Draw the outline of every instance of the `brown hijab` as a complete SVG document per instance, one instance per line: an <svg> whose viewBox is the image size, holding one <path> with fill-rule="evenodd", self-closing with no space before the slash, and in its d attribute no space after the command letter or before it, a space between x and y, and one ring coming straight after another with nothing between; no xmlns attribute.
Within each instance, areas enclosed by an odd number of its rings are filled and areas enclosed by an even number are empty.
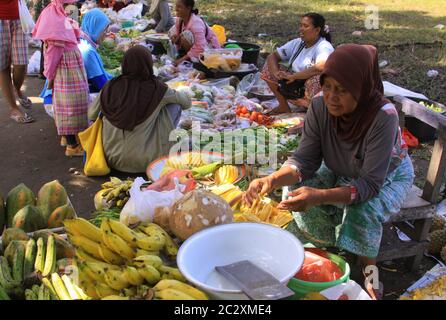
<svg viewBox="0 0 446 320"><path fill-rule="evenodd" d="M383 86L379 70L377 50L374 46L366 45L347 44L339 47L330 55L325 64L320 80L322 85L325 76L331 76L353 95L358 104L356 108L352 113L338 117L330 115L331 123L342 140L349 142L354 142L363 138L373 122L379 110L390 101L383 96Z"/></svg>
<svg viewBox="0 0 446 320"><path fill-rule="evenodd" d="M155 77L153 71L153 64L151 52L146 48L142 46L134 46L125 53L122 64L122 75L109 81L102 90L101 97L101 108L104 115L111 124L116 127L123 130L132 131L135 127L143 122L155 111L164 95L167 90L167 85L162 82Z"/></svg>

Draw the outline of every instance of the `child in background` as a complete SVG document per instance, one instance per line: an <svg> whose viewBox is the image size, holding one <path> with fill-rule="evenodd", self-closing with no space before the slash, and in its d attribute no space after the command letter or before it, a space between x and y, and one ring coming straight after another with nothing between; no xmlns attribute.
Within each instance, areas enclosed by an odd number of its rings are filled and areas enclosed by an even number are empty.
<svg viewBox="0 0 446 320"><path fill-rule="evenodd" d="M76 2L75 0L53 0L42 12L33 31L33 38L44 41L45 68L44 74L48 80L48 89L53 89L53 108L58 135L66 139L66 156L83 156L84 152L76 138L77 133L84 130L88 127L87 112L89 100L89 91L87 78L81 54L77 46L80 38L81 32L77 23L67 16L64 10L64 5Z"/></svg>

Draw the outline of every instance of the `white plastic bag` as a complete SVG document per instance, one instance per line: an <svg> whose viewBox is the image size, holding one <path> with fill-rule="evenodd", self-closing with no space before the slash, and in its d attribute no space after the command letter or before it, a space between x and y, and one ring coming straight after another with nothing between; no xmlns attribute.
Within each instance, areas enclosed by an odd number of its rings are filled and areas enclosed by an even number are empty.
<svg viewBox="0 0 446 320"><path fill-rule="evenodd" d="M132 4L125 7L118 12L118 19L122 21L129 20L141 19L143 4L141 3L137 3L139 4Z"/></svg>
<svg viewBox="0 0 446 320"><path fill-rule="evenodd" d="M35 51L29 60L29 62L27 68L27 73L28 75L33 74L39 74L40 70L41 51Z"/></svg>
<svg viewBox="0 0 446 320"><path fill-rule="evenodd" d="M34 21L28 9L24 0L19 0L19 13L21 24L22 29L25 34L30 34L32 31L35 25Z"/></svg>
<svg viewBox="0 0 446 320"><path fill-rule="evenodd" d="M120 217L120 222L126 225L138 223L139 222L152 221L155 213L155 209L159 207L172 207L176 201L183 197L181 191L181 185L177 184L177 187L173 190L160 192L149 190L145 190L141 191L141 185L146 182L143 178L139 177L135 179L129 192L130 194L130 198L122 210Z"/></svg>

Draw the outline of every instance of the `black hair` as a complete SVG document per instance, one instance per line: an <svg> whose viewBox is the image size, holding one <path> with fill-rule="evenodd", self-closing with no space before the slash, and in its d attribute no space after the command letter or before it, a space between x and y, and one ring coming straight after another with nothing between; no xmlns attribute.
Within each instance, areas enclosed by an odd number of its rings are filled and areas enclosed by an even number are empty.
<svg viewBox="0 0 446 320"><path fill-rule="evenodd" d="M320 29L320 36L325 38L328 42L332 42L330 31L327 32L325 29L325 18L321 15L317 13L311 12L303 15L302 17L307 17L311 19L312 19L312 23L315 28L319 27ZM183 0L186 1L188 0Z"/></svg>
<svg viewBox="0 0 446 320"><path fill-rule="evenodd" d="M195 2L195 0L182 0L182 2L186 7L191 8L191 12L197 15L198 15L199 11L196 7L194 10Z"/></svg>

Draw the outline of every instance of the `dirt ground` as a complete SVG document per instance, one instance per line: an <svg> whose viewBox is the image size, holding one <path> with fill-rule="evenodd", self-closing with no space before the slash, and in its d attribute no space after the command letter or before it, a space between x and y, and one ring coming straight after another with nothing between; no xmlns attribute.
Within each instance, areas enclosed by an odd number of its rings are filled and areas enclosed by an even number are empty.
<svg viewBox="0 0 446 320"><path fill-rule="evenodd" d="M44 82L36 77L27 77L24 84L26 93L34 103L32 108L29 112L36 120L35 124L19 125L9 119L7 107L2 95L0 99L0 148L2 155L0 174L0 194L5 197L9 190L18 184L23 182L36 193L44 183L57 179L64 185L79 216L89 218L94 209L93 196L100 188L100 184L109 178L92 178L82 175L83 162L82 158L67 158L64 154L64 148L60 147L54 123L44 110L41 100L38 96ZM435 264L430 258L424 258L417 272L411 272L404 266L403 261L396 261L383 264L380 270L380 279L385 285L385 299L395 299ZM112 175L122 178L133 175L112 171Z"/></svg>

